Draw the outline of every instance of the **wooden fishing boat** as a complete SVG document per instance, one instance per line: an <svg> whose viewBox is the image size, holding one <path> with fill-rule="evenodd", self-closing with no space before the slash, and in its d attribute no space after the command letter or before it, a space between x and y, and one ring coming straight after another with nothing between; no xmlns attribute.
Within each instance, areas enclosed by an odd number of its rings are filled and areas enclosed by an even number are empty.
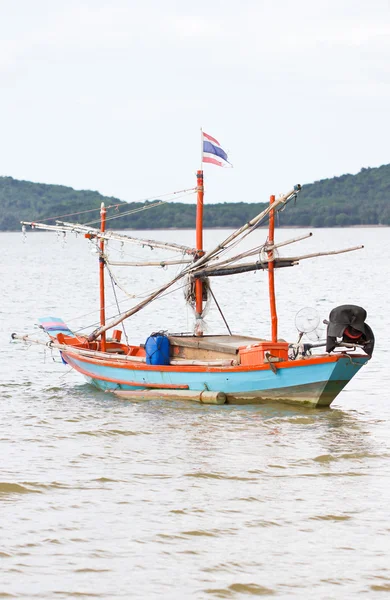
<svg viewBox="0 0 390 600"><path fill-rule="evenodd" d="M328 407L345 386L371 357L374 346L374 335L365 321L366 311L359 306L345 305L335 308L330 315L325 340L316 343L302 342L304 330L296 343L278 339L278 323L276 307L274 269L297 265L304 258L355 250L360 247L296 257L283 258L278 256L277 248L307 237L307 234L277 245L274 240L275 214L296 198L301 188L300 184L278 199L272 196L268 207L210 251L203 250L203 169L197 171L197 188L196 247L192 248L149 240L143 240L106 230L106 209L102 203L100 229L59 221L54 225L28 222L22 225L40 229L81 233L97 244L99 255L100 302L100 325L87 336L71 331L61 319L49 316L39 320L40 325L49 336L48 343L24 335L12 334L13 339L42 344L60 352L63 361L85 377L86 381L102 390L110 391L129 399L167 398L217 404L232 403L260 403L268 401L279 401L315 407ZM112 240L178 250L184 255L181 272L136 305L113 318L106 319L105 294L105 270L115 264L108 260L104 246ZM210 278L259 270L267 270L271 320L271 339L239 335L204 335L202 319L206 297L212 295ZM195 311L194 334L155 333L138 346L121 342L120 324L159 297L170 287L185 278L188 283L188 300L193 303ZM228 258L224 252L268 220L268 237L259 254L259 247ZM256 262L242 261L256 253L259 257Z"/></svg>

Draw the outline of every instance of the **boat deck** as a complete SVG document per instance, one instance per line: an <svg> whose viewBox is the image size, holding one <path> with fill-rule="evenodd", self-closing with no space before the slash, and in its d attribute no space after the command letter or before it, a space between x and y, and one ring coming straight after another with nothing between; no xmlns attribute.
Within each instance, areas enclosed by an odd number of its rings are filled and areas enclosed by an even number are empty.
<svg viewBox="0 0 390 600"><path fill-rule="evenodd" d="M171 345L171 353L173 357L191 359L203 360L221 358L231 358L237 355L240 347L256 344L265 340L261 338L238 335L206 335L201 337L197 336L169 336L169 340Z"/></svg>

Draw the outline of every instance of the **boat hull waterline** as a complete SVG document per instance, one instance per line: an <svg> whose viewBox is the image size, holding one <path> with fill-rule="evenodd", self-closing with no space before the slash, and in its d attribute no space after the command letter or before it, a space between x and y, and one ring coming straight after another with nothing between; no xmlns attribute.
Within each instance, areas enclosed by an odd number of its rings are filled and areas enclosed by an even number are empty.
<svg viewBox="0 0 390 600"><path fill-rule="evenodd" d="M270 365L261 365L257 367L229 367L223 368L184 366L179 369L172 366L156 366L134 363L96 359L82 356L71 352L62 352L63 359L72 367L84 376L87 381L99 389L105 391L128 390L155 390L155 398L159 399L159 390L182 390L223 392L226 396L226 404L243 404L262 403L266 401L277 401L315 407L329 407L333 400L368 360L368 356L350 356L343 354L329 356L311 357L301 360L276 363L273 370Z"/></svg>

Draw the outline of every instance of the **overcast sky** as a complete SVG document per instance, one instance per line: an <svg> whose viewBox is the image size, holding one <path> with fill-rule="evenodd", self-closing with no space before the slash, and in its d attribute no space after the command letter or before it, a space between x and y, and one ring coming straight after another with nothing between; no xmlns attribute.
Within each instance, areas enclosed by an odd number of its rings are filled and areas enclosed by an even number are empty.
<svg viewBox="0 0 390 600"><path fill-rule="evenodd" d="M63 184L79 189L92 189L130 202L193 186L200 159L200 127L219 140L235 167L229 170L205 164L206 201L265 201L271 193L286 192L294 185L390 163L389 139L390 73L390 0L87 0L0 0L0 174L38 182Z"/></svg>

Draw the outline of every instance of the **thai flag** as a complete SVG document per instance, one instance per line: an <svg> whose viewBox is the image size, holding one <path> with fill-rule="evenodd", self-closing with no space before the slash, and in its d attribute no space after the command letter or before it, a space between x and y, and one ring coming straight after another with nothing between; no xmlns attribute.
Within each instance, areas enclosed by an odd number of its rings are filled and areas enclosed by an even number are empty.
<svg viewBox="0 0 390 600"><path fill-rule="evenodd" d="M220 144L216 139L202 131L203 141L203 147L202 162L207 163L211 163L223 167L230 167L232 166L228 159L226 152L222 149Z"/></svg>

